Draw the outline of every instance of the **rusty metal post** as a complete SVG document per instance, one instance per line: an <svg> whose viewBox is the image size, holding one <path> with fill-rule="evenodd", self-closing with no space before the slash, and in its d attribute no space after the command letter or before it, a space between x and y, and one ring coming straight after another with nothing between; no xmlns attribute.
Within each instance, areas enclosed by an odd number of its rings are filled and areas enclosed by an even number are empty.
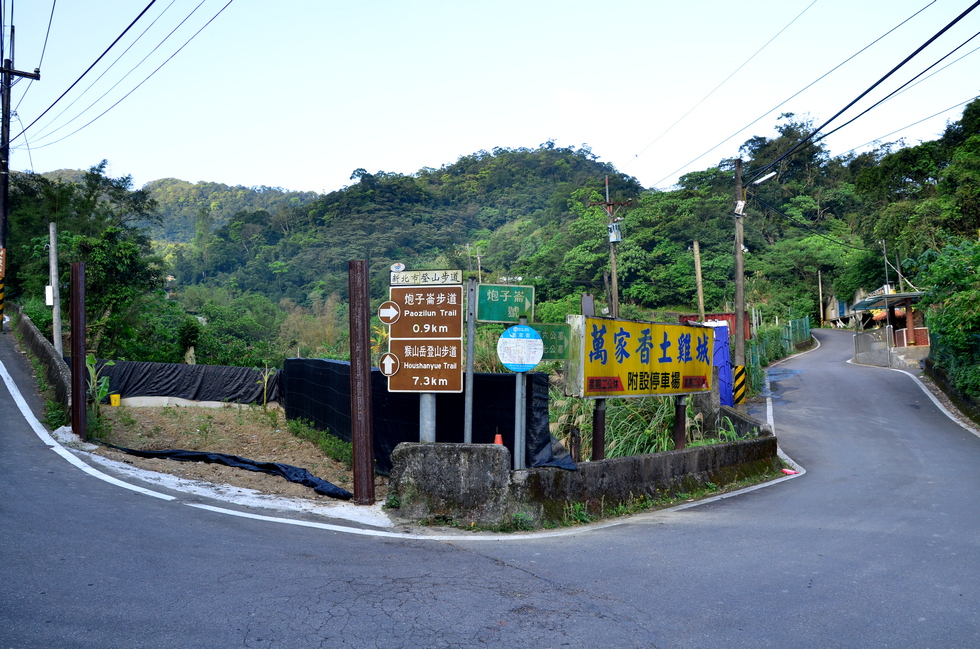
<svg viewBox="0 0 980 649"><path fill-rule="evenodd" d="M351 418L353 460L354 500L355 504L368 505L375 503L373 433L371 390L370 335L370 301L367 262L363 260L349 261L349 293Z"/></svg>
<svg viewBox="0 0 980 649"><path fill-rule="evenodd" d="M85 264L80 261L71 264L70 304L71 316L70 320L71 326L71 415L72 431L83 441L87 441L87 414L85 349L86 345L85 286Z"/></svg>
<svg viewBox="0 0 980 649"><path fill-rule="evenodd" d="M906 323L906 346L915 346L916 342L914 321L914 317L911 298L906 297L904 303Z"/></svg>
<svg viewBox="0 0 980 649"><path fill-rule="evenodd" d="M605 438L606 426L606 399L596 399L594 404L593 417L592 452L591 460L596 461L604 459Z"/></svg>
<svg viewBox="0 0 980 649"><path fill-rule="evenodd" d="M594 406L592 424L592 455L591 460L596 461L604 459L606 411L606 400L601 398L594 401ZM594 297L590 294L582 294L581 298L582 312L582 316L595 317L595 312Z"/></svg>
<svg viewBox="0 0 980 649"><path fill-rule="evenodd" d="M673 431L674 445L674 450L680 450L686 447L686 404L687 400L686 395L680 395L675 398L675 418Z"/></svg>

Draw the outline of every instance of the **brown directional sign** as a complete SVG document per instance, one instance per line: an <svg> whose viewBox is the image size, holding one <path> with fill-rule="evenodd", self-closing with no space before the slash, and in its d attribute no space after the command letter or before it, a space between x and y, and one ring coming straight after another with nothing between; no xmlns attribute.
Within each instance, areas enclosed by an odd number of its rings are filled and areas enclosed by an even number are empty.
<svg viewBox="0 0 980 649"><path fill-rule="evenodd" d="M379 316L385 323L390 325L390 339L433 339L462 338L463 290L462 286L419 286L417 287L390 287L390 301L384 303L379 310Z"/></svg>
<svg viewBox="0 0 980 649"><path fill-rule="evenodd" d="M394 286L390 288L389 300L380 306L378 316L389 328L389 352L383 356L380 363L383 374L388 377L388 390L394 392L463 392L463 354L462 350L463 310L463 287L458 285L428 285L424 286Z"/></svg>
<svg viewBox="0 0 980 649"><path fill-rule="evenodd" d="M388 378L388 388L390 392L462 392L463 388L462 374L463 358L461 339L438 339L416 340L397 339L390 341L390 351L381 359L382 371Z"/></svg>

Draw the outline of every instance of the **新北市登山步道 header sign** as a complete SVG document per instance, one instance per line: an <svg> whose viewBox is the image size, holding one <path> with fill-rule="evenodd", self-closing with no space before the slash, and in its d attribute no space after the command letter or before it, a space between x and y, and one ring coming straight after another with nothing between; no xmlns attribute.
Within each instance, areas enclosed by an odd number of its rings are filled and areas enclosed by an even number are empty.
<svg viewBox="0 0 980 649"><path fill-rule="evenodd" d="M430 270L426 271L392 271L390 274L390 286L420 286L441 285L462 284L463 275L463 271L459 270Z"/></svg>
<svg viewBox="0 0 980 649"><path fill-rule="evenodd" d="M711 390L713 331L706 327L682 324L661 324L582 316L569 316L570 333L569 358L567 365L566 392L572 396L596 398L630 397L691 394Z"/></svg>

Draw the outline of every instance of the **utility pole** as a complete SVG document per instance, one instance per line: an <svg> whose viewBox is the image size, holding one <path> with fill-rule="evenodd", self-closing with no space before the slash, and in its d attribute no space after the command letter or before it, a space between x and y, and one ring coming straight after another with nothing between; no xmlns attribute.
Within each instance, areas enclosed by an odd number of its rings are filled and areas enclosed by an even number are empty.
<svg viewBox="0 0 980 649"><path fill-rule="evenodd" d="M703 323L705 319L704 299L700 253L699 244L699 240L694 240L693 247L695 262L696 279L698 300L699 316L699 321Z"/></svg>
<svg viewBox="0 0 980 649"><path fill-rule="evenodd" d="M32 73L13 70L13 59L4 59L3 66L0 70L0 91L2 95L0 122L0 332L3 332L3 323L5 300L6 258L8 213L9 203L9 161L11 76L15 76L28 78L36 80L40 79L39 68ZM10 39L11 43L11 58L13 54L14 29L11 25Z"/></svg>
<svg viewBox="0 0 980 649"><path fill-rule="evenodd" d="M609 180L607 175L605 181L605 202L589 202L590 206L602 205L606 211L609 220L608 224L610 255L611 290L610 311L610 316L615 319L619 317L618 277L616 263L615 243L621 240L621 233L618 222L614 217L614 206L630 205L630 201L622 202L610 202Z"/></svg>
<svg viewBox="0 0 980 649"><path fill-rule="evenodd" d="M743 223L742 219L746 202L742 182L742 160L738 158L735 162L735 251L735 325L734 340L735 366L745 367L745 345L744 336L745 318L743 241Z"/></svg>
<svg viewBox="0 0 980 649"><path fill-rule="evenodd" d="M52 292L52 343L59 356L64 357L63 349L61 310L60 285L58 266L57 237L57 226L56 222L49 222L49 280Z"/></svg>
<svg viewBox="0 0 980 649"><path fill-rule="evenodd" d="M818 269L818 285L819 305L819 309L818 326L822 328L825 311L823 299L822 284L822 272Z"/></svg>

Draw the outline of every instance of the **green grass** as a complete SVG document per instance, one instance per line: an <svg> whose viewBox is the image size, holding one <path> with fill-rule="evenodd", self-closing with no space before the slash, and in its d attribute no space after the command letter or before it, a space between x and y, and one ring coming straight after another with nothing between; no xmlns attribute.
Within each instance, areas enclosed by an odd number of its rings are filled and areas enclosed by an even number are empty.
<svg viewBox="0 0 980 649"><path fill-rule="evenodd" d="M348 469L352 468L353 459L352 444L344 441L325 430L314 429L312 422L301 419L288 420L288 427L291 433L297 437L314 443L327 456L334 460L342 463Z"/></svg>

